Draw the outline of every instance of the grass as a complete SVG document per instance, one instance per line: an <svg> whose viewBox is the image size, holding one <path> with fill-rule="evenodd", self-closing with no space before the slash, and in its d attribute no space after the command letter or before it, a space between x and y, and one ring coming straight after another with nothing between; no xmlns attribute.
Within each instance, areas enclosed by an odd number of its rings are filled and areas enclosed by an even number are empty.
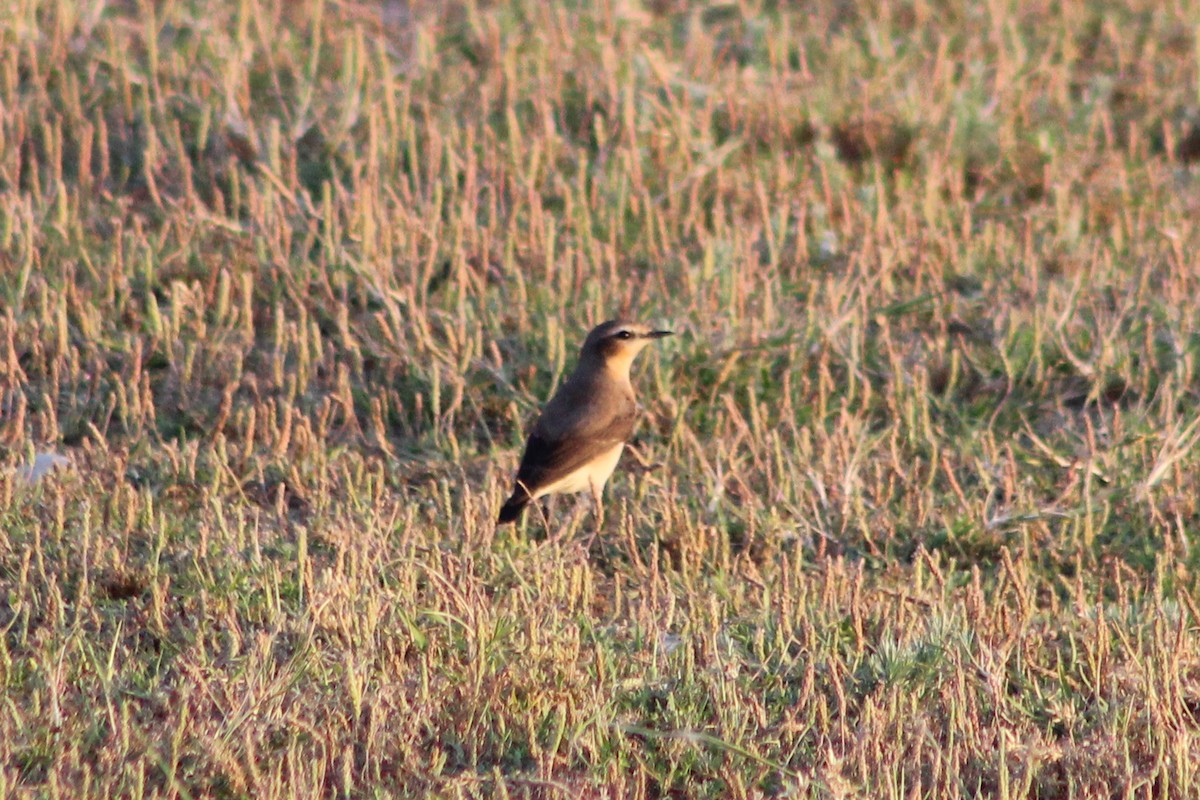
<svg viewBox="0 0 1200 800"><path fill-rule="evenodd" d="M1200 611L1197 295L1200 291L1200 47L1192 2L936 4L920 0L892 3L415 3L12 0L0 24L0 797L1185 797L1200 786ZM536 514L515 530L493 528L529 421L567 369L588 326L620 313L670 325L681 333L639 360L635 378L646 411L635 443L648 467L627 456L607 492L607 522L591 553L581 551L594 523L565 499L550 510L561 537L541 544ZM72 462L32 484L22 466L50 451Z"/></svg>

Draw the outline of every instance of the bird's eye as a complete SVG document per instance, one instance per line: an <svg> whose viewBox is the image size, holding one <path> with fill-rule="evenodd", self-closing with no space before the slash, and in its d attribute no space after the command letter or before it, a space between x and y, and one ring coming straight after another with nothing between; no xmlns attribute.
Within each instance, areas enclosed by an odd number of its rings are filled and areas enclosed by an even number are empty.
<svg viewBox="0 0 1200 800"><path fill-rule="evenodd" d="M621 330L616 335L617 338L626 340L632 338L632 334L626 330Z"/></svg>

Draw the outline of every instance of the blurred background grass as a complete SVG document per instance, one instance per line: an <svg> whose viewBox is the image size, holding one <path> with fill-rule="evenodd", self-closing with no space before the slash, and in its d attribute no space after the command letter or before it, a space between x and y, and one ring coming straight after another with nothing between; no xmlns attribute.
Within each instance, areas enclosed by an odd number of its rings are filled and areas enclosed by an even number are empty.
<svg viewBox="0 0 1200 800"><path fill-rule="evenodd" d="M1168 797L1194 792L1200 713L1196 551L1200 253L1200 7L1190 2L635 3L159 2L12 0L0 18L0 520L0 796L59 796ZM635 444L649 467L627 457L607 493L610 513L599 553L577 548L592 521L558 502L562 538L538 547L536 525L497 534L491 525L526 429L591 325L620 313L681 332L635 368L645 415ZM47 451L72 462L33 485L20 467Z"/></svg>

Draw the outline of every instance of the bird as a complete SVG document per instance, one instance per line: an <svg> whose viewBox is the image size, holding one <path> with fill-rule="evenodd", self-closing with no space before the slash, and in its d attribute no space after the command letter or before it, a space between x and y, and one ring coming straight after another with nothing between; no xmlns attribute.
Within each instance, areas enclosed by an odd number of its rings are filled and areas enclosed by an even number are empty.
<svg viewBox="0 0 1200 800"><path fill-rule="evenodd" d="M528 504L547 494L591 491L598 519L602 520L602 493L636 424L637 405L630 377L631 364L639 352L652 341L671 335L672 331L654 329L647 325L626 320L609 320L593 328L582 345L577 366L547 404L529 433L511 494L500 510L497 525L516 521Z"/></svg>

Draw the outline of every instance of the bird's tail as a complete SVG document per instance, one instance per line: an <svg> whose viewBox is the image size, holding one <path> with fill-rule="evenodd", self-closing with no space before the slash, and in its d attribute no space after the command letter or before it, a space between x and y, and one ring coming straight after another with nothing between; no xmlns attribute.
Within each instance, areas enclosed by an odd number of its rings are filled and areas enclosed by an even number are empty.
<svg viewBox="0 0 1200 800"><path fill-rule="evenodd" d="M500 510L497 524L506 524L517 520L531 499L528 493L518 488L506 502Z"/></svg>

